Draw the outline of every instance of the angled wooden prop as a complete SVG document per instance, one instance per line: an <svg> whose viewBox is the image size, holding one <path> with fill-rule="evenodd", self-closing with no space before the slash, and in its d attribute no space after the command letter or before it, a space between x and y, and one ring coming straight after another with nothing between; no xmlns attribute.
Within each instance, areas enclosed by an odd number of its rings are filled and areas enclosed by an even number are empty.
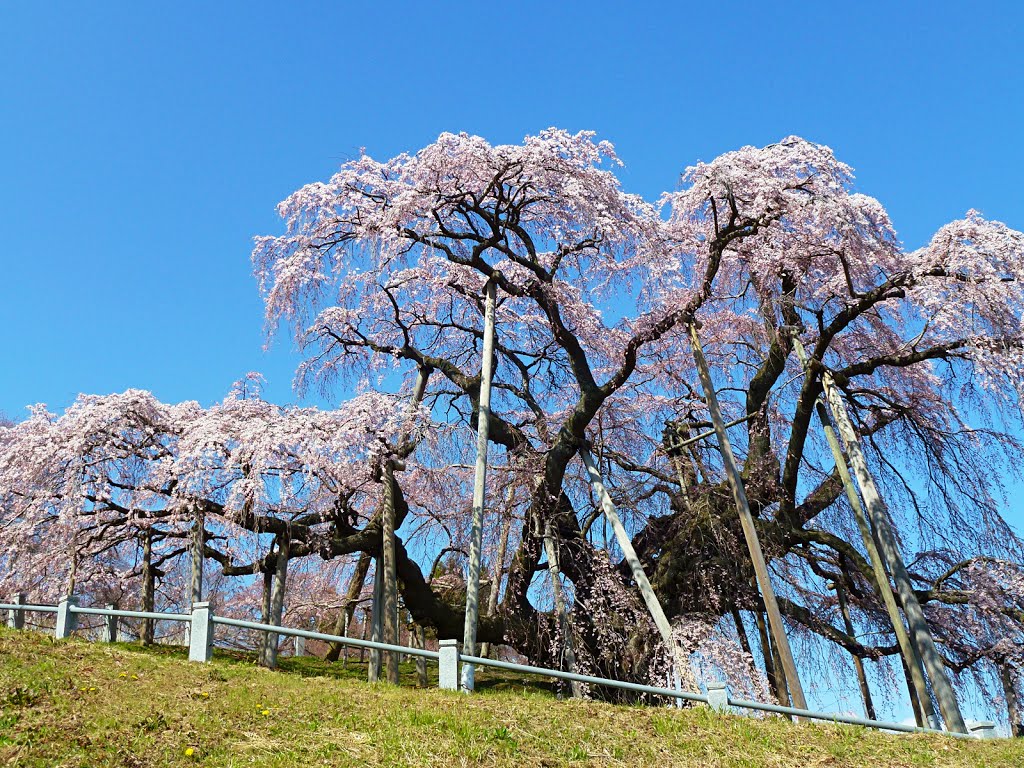
<svg viewBox="0 0 1024 768"><path fill-rule="evenodd" d="M695 324L690 322L689 333L694 357L707 404L718 440L726 475L733 494L745 538L765 607L772 638L779 655L794 708L806 709L806 702L775 594L761 547L741 478L729 440L725 423L721 413L708 365L703 353Z"/></svg>
<svg viewBox="0 0 1024 768"><path fill-rule="evenodd" d="M816 404L816 412L828 442L847 497L869 558L881 598L889 616L910 677L919 708L914 709L920 727L928 727L935 714L920 655L905 626L884 565L865 515L861 502L838 437L823 402L819 400ZM802 365L806 368L808 363L806 351L799 339L794 334L793 339L795 351Z"/></svg>
<svg viewBox="0 0 1024 768"><path fill-rule="evenodd" d="M676 684L679 685L683 674L683 661L681 652L673 636L670 623L654 591L632 544L631 540L603 483L600 472L588 447L582 444L579 448L579 454L587 470L592 487L599 500L604 514L612 528L620 548L631 570L634 579L675 667Z"/></svg>
<svg viewBox="0 0 1024 768"><path fill-rule="evenodd" d="M960 733L968 733L956 698L923 612L914 591L888 519L884 504L870 471L857 434L838 388L830 371L822 369L822 383L826 399L845 447L864 501L864 506L881 556L895 584L910 630L910 636L926 670L947 729ZM794 335L794 346L802 350L799 340ZM914 663L909 663L910 673L914 676ZM926 706L927 699L921 699L922 706ZM806 351L802 357L807 360Z"/></svg>

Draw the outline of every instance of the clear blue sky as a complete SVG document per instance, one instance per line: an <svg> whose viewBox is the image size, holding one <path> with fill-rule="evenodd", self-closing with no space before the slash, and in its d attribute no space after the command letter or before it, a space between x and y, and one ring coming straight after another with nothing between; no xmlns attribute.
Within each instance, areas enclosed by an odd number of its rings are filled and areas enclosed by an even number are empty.
<svg viewBox="0 0 1024 768"><path fill-rule="evenodd" d="M20 419L28 402L63 408L80 392L105 393L141 386L168 400L216 401L247 370L264 371L271 400L289 402L295 358L286 339L263 352L262 309L248 261L252 236L280 231L273 206L301 184L323 178L363 146L379 158L418 148L445 131L466 131L508 143L548 126L596 130L620 149L626 187L649 197L674 187L684 166L745 144L764 144L794 133L830 145L858 171L858 187L886 204L907 246L920 246L937 227L972 207L1024 229L1024 3L961 3L598 3L192 3L2 3L0 12L0 220L3 225L0 284L0 410Z"/></svg>
<svg viewBox="0 0 1024 768"><path fill-rule="evenodd" d="M622 4L529 2L512 4L455 3L57 3L35 2L0 6L0 220L3 224L0 290L0 410L19 418L26 403L44 402L61 409L80 392L104 393L143 386L166 400L217 400L241 374L260 369L269 379L268 397L288 401L294 362L287 340L263 352L261 305L247 262L253 235L280 231L273 206L298 185L325 177L362 146L380 158L423 146L444 130L476 132L495 142L512 142L549 125L596 130L621 151L626 187L651 197L674 186L684 166L745 144L765 144L792 132L829 145L857 169L859 188L883 200L907 244L917 246L938 226L972 207L1024 229L1024 199L1018 181L1024 170L1024 14L1019 3L988 4L968 13L955 3L863 3L849 12L825 3Z"/></svg>

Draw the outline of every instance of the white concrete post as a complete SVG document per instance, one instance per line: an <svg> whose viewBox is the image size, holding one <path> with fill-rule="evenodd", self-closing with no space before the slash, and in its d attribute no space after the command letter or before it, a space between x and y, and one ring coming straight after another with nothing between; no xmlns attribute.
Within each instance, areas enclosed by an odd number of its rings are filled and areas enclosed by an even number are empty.
<svg viewBox="0 0 1024 768"><path fill-rule="evenodd" d="M459 690L459 653L457 641L453 639L444 639L439 642L439 688L445 690Z"/></svg>
<svg viewBox="0 0 1024 768"><path fill-rule="evenodd" d="M491 278L485 286L484 327L481 374L478 405L477 455L473 497L473 511L470 544L463 645L467 655L475 655L478 618L479 614L479 587L482 558L483 519L486 489L486 478L490 417L490 399L495 328L496 280ZM466 663L462 669L462 689L469 692L474 691L474 666Z"/></svg>
<svg viewBox="0 0 1024 768"><path fill-rule="evenodd" d="M71 608L78 605L78 597L75 595L67 595L62 597L58 605L55 629L55 638L60 639L65 639L69 637L77 625L77 614L71 612Z"/></svg>
<svg viewBox="0 0 1024 768"><path fill-rule="evenodd" d="M992 739L997 738L995 727L995 723L991 721L974 721L968 720L966 724L971 736L980 739Z"/></svg>
<svg viewBox="0 0 1024 768"><path fill-rule="evenodd" d="M117 642L118 638L118 616L109 615L104 617L103 635L102 639L104 642L111 643ZM116 604L108 604L104 607L109 610L116 609Z"/></svg>
<svg viewBox="0 0 1024 768"><path fill-rule="evenodd" d="M299 636L293 637L294 649L294 657L300 657L305 655L305 642L306 638Z"/></svg>
<svg viewBox="0 0 1024 768"><path fill-rule="evenodd" d="M206 663L211 661L214 629L209 602L198 602L193 604L192 609L191 630L189 636L189 660L193 662Z"/></svg>
<svg viewBox="0 0 1024 768"><path fill-rule="evenodd" d="M714 681L707 683L707 688L708 704L713 710L724 713L729 711L728 690L727 684L723 681Z"/></svg>
<svg viewBox="0 0 1024 768"><path fill-rule="evenodd" d="M25 616L25 611L21 609L9 609L8 614L8 619L7 623L9 628L19 630L24 628ZM23 592L18 594L12 599L12 603L18 605L22 605L26 604L27 594Z"/></svg>

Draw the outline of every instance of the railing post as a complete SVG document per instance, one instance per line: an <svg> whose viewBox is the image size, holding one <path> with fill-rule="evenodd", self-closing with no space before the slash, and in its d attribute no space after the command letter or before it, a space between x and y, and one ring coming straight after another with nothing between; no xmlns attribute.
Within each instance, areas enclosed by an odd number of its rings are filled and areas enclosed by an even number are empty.
<svg viewBox="0 0 1024 768"><path fill-rule="evenodd" d="M439 687L444 690L459 690L459 653L456 639L445 639L439 641Z"/></svg>
<svg viewBox="0 0 1024 768"><path fill-rule="evenodd" d="M20 630L24 628L25 614L24 610L20 609L9 609L8 614L8 619L7 623L9 628ZM17 605L23 605L27 602L27 597L26 593L22 592L16 595L11 601Z"/></svg>
<svg viewBox="0 0 1024 768"><path fill-rule="evenodd" d="M109 615L105 617L105 621L103 629L103 641L109 643L117 642L118 638L118 616ZM114 610L118 606L115 604L108 604L104 607L109 610Z"/></svg>
<svg viewBox="0 0 1024 768"><path fill-rule="evenodd" d="M982 739L992 739L997 738L995 727L995 723L990 721L968 721L967 725L970 735L975 738Z"/></svg>
<svg viewBox="0 0 1024 768"><path fill-rule="evenodd" d="M212 613L209 607L209 602L197 602L192 604L191 627L189 642L189 660L194 662L207 663L211 660L212 655L213 633Z"/></svg>
<svg viewBox="0 0 1024 768"><path fill-rule="evenodd" d="M305 638L301 636L294 636L293 639L294 657L300 657L305 655Z"/></svg>
<svg viewBox="0 0 1024 768"><path fill-rule="evenodd" d="M995 724L990 720L968 720L966 724L968 732L976 738L996 738L995 731Z"/></svg>
<svg viewBox="0 0 1024 768"><path fill-rule="evenodd" d="M77 607L79 598L75 595L67 595L62 597L59 603L56 617L55 634L55 638L60 639L65 639L71 636L71 632L77 627L77 615L72 612L72 607Z"/></svg>
<svg viewBox="0 0 1024 768"><path fill-rule="evenodd" d="M729 703L728 688L726 683L722 681L714 681L707 684L708 705L715 711L724 713L729 711Z"/></svg>

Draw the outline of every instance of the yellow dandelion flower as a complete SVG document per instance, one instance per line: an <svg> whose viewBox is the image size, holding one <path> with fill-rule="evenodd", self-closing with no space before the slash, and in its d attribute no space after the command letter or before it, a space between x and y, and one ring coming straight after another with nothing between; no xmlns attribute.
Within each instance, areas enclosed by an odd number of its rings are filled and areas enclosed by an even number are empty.
<svg viewBox="0 0 1024 768"><path fill-rule="evenodd" d="M205 698L209 698L210 694L207 692L201 692L201 697Z"/></svg>
<svg viewBox="0 0 1024 768"><path fill-rule="evenodd" d="M125 672L121 672L119 676L121 678L125 678L129 675Z"/></svg>
<svg viewBox="0 0 1024 768"><path fill-rule="evenodd" d="M190 757L194 756L195 752L194 748L190 747L189 747L184 750L184 754L186 757Z"/></svg>
<svg viewBox="0 0 1024 768"><path fill-rule="evenodd" d="M262 715L267 716L271 713L270 712L268 709L264 709L261 713Z"/></svg>
<svg viewBox="0 0 1024 768"><path fill-rule="evenodd" d="M94 692L98 690L99 689L95 687L91 687L88 689L90 692Z"/></svg>

